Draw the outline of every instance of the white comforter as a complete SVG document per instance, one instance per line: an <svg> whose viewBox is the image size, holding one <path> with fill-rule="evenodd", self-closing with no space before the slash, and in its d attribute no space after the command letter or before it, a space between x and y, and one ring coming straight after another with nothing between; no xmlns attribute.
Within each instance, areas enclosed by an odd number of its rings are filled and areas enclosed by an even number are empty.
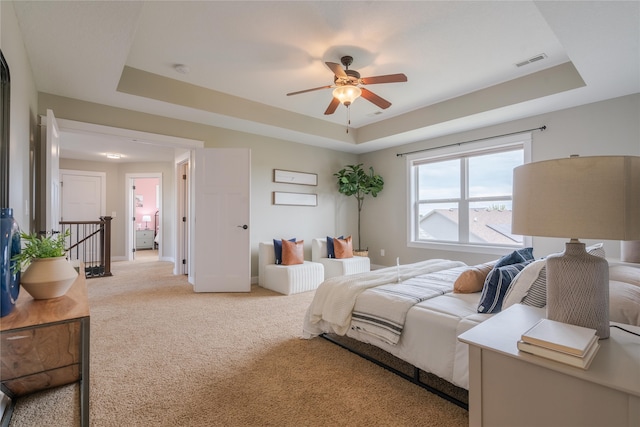
<svg viewBox="0 0 640 427"><path fill-rule="evenodd" d="M316 291L314 298L306 316L303 331L303 336L308 339L327 331L317 325L322 321L324 325L330 326L331 331L339 335L345 335L351 326L352 313L358 296L367 289L387 284L401 282L420 275L466 265L462 262L439 259L434 259L395 267L390 267L365 273L334 277L323 282Z"/></svg>
<svg viewBox="0 0 640 427"><path fill-rule="evenodd" d="M324 333L341 333L349 337L378 347L424 371L432 373L462 388L468 388L468 345L458 341L457 336L493 315L476 312L481 293L465 294L452 293L456 275L443 275L443 283L450 291L420 301L408 309L402 332L396 344L391 343L373 333L350 325L357 325L357 319L350 319L353 308L360 310L363 300L371 294L375 286L397 282L398 274L395 266L357 275L332 278L320 285L304 320L303 331L303 338L312 338ZM401 281L407 281L411 277L415 277L448 268L460 271L458 267L460 263L442 260L433 260L399 267Z"/></svg>

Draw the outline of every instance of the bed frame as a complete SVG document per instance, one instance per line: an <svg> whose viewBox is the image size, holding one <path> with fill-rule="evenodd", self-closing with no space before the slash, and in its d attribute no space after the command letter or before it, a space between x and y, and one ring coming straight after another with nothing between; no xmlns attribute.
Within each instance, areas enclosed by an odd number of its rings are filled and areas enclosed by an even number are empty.
<svg viewBox="0 0 640 427"><path fill-rule="evenodd" d="M423 371L415 366L388 353L383 350L371 345L363 343L348 337L338 337L331 334L323 333L320 337L353 353L367 360L436 395L468 411L468 391L454 385L438 377ZM376 357L369 353L376 353L383 354L389 358L406 366L408 370L412 370L412 374L407 373L382 360L382 357ZM421 373L425 374L432 377L431 382L438 382L440 388L423 381ZM372 351L366 351L364 347L368 347L376 350ZM448 389L447 392L440 389Z"/></svg>

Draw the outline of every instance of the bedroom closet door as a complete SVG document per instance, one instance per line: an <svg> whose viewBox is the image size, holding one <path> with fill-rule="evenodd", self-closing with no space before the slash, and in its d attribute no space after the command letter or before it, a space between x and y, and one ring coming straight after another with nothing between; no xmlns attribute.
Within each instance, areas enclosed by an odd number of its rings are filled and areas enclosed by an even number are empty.
<svg viewBox="0 0 640 427"><path fill-rule="evenodd" d="M199 292L247 292L251 291L250 250L250 233L249 229L250 211L250 149L241 149L223 148L219 149L195 149L194 188L194 226L191 234L193 240L194 291Z"/></svg>

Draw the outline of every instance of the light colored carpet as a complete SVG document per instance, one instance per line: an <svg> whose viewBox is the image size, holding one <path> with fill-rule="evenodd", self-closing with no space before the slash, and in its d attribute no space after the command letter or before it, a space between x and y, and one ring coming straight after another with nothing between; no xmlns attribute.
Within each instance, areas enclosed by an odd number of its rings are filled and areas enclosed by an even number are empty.
<svg viewBox="0 0 640 427"><path fill-rule="evenodd" d="M172 264L141 255L136 262L117 262L112 265L113 277L88 280L91 315L91 340L90 417L92 426L453 426L468 426L468 415L466 411L323 339L304 340L300 338L304 313L313 297L313 292L286 296L255 286L250 293L195 294L184 276L171 276ZM70 385L32 395L19 400L10 426L79 426L79 387Z"/></svg>

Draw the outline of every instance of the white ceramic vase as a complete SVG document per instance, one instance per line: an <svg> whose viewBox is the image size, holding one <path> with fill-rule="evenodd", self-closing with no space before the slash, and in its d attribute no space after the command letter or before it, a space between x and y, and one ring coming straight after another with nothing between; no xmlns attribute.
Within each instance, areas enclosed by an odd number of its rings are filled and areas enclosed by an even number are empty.
<svg viewBox="0 0 640 427"><path fill-rule="evenodd" d="M63 296L69 289L77 277L78 273L64 255L60 257L46 258L39 258L33 259L28 267L23 274L21 280L21 284L28 293L35 299L49 299Z"/></svg>

